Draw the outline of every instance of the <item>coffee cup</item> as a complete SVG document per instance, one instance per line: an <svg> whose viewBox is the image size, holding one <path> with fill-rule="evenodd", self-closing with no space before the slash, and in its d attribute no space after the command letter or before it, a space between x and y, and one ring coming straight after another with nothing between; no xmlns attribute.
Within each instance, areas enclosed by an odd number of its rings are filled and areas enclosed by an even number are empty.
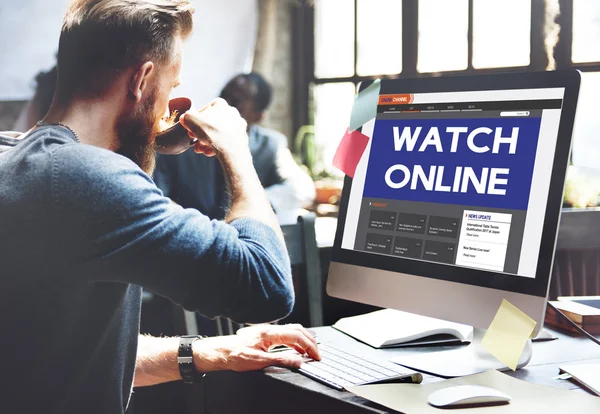
<svg viewBox="0 0 600 414"><path fill-rule="evenodd" d="M188 135L188 131L179 122L180 117L187 111L191 109L192 105L191 99L184 97L180 97L169 100L169 118L171 122L164 121L160 124L166 128L157 134L155 144L155 151L161 154L174 155L182 153L194 146L198 138L192 138Z"/></svg>

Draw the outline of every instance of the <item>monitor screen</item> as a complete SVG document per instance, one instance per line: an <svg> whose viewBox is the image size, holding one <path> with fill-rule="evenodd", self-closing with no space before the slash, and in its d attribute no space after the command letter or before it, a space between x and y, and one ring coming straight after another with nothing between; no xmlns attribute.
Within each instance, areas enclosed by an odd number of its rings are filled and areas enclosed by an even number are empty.
<svg viewBox="0 0 600 414"><path fill-rule="evenodd" d="M503 299L510 301L540 324L543 320L561 209L580 79L578 71L493 74L471 76L382 80L375 119L363 125L361 132L369 139L352 179L346 175L341 201L337 230L326 290L330 296L456 321L481 328L488 326Z"/></svg>
<svg viewBox="0 0 600 414"><path fill-rule="evenodd" d="M379 96L377 115L366 152L359 164L352 183L341 247L345 249L392 257L396 260L435 262L453 266L494 271L516 277L535 278L565 88L551 88L405 94L402 90L390 89Z"/></svg>

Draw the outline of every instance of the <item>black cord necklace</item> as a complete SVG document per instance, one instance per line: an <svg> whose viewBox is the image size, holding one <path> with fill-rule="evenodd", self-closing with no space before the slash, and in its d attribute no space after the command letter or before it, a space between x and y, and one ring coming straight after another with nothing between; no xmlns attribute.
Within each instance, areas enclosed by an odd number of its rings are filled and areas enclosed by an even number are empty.
<svg viewBox="0 0 600 414"><path fill-rule="evenodd" d="M52 122L48 123L41 120L37 122L37 126L60 126L67 129L68 130L74 135L78 143L80 141L79 137L75 131L68 126L64 124L61 122Z"/></svg>

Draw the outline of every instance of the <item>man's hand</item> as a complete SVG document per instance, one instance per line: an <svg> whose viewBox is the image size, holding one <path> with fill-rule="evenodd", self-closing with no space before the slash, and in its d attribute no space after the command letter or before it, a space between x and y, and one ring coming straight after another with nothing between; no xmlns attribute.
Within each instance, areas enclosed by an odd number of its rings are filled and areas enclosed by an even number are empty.
<svg viewBox="0 0 600 414"><path fill-rule="evenodd" d="M199 372L206 372L222 370L244 371L259 370L272 365L296 368L300 367L302 360L301 354L316 360L320 360L315 338L305 329L300 325L294 324L292 325L262 325L245 328L235 335L207 338L203 340L194 342L193 349L196 368ZM290 352L269 352L269 349L279 345L285 345L297 351L300 355Z"/></svg>
<svg viewBox="0 0 600 414"><path fill-rule="evenodd" d="M196 153L202 153L209 156L225 154L229 154L233 151L242 151L249 152L248 146L247 125L246 121L241 117L237 109L228 105L224 99L217 98L198 111L189 111L182 115L179 122L188 130L190 137L198 139L194 149Z"/></svg>
<svg viewBox="0 0 600 414"><path fill-rule="evenodd" d="M198 111L188 111L181 116L180 122L187 130L191 138L198 138L194 151L209 156L217 156L223 168L225 178L232 196L230 210L224 219L229 223L239 218L248 217L261 221L271 227L283 243L283 237L279 225L256 172L254 168L248 142L247 123L240 115L237 109L228 105L225 100L218 98Z"/></svg>

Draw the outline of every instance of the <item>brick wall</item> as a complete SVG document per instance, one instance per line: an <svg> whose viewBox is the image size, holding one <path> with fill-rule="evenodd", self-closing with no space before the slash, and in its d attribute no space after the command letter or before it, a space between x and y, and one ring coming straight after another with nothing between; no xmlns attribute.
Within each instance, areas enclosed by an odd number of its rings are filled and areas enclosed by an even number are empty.
<svg viewBox="0 0 600 414"><path fill-rule="evenodd" d="M277 0L259 0L259 26L254 57L253 70L261 73L273 86L273 101L267 110L262 124L266 127L280 131L290 139L295 131L292 131L292 118L291 114L292 102L292 86L291 13L290 2Z"/></svg>

